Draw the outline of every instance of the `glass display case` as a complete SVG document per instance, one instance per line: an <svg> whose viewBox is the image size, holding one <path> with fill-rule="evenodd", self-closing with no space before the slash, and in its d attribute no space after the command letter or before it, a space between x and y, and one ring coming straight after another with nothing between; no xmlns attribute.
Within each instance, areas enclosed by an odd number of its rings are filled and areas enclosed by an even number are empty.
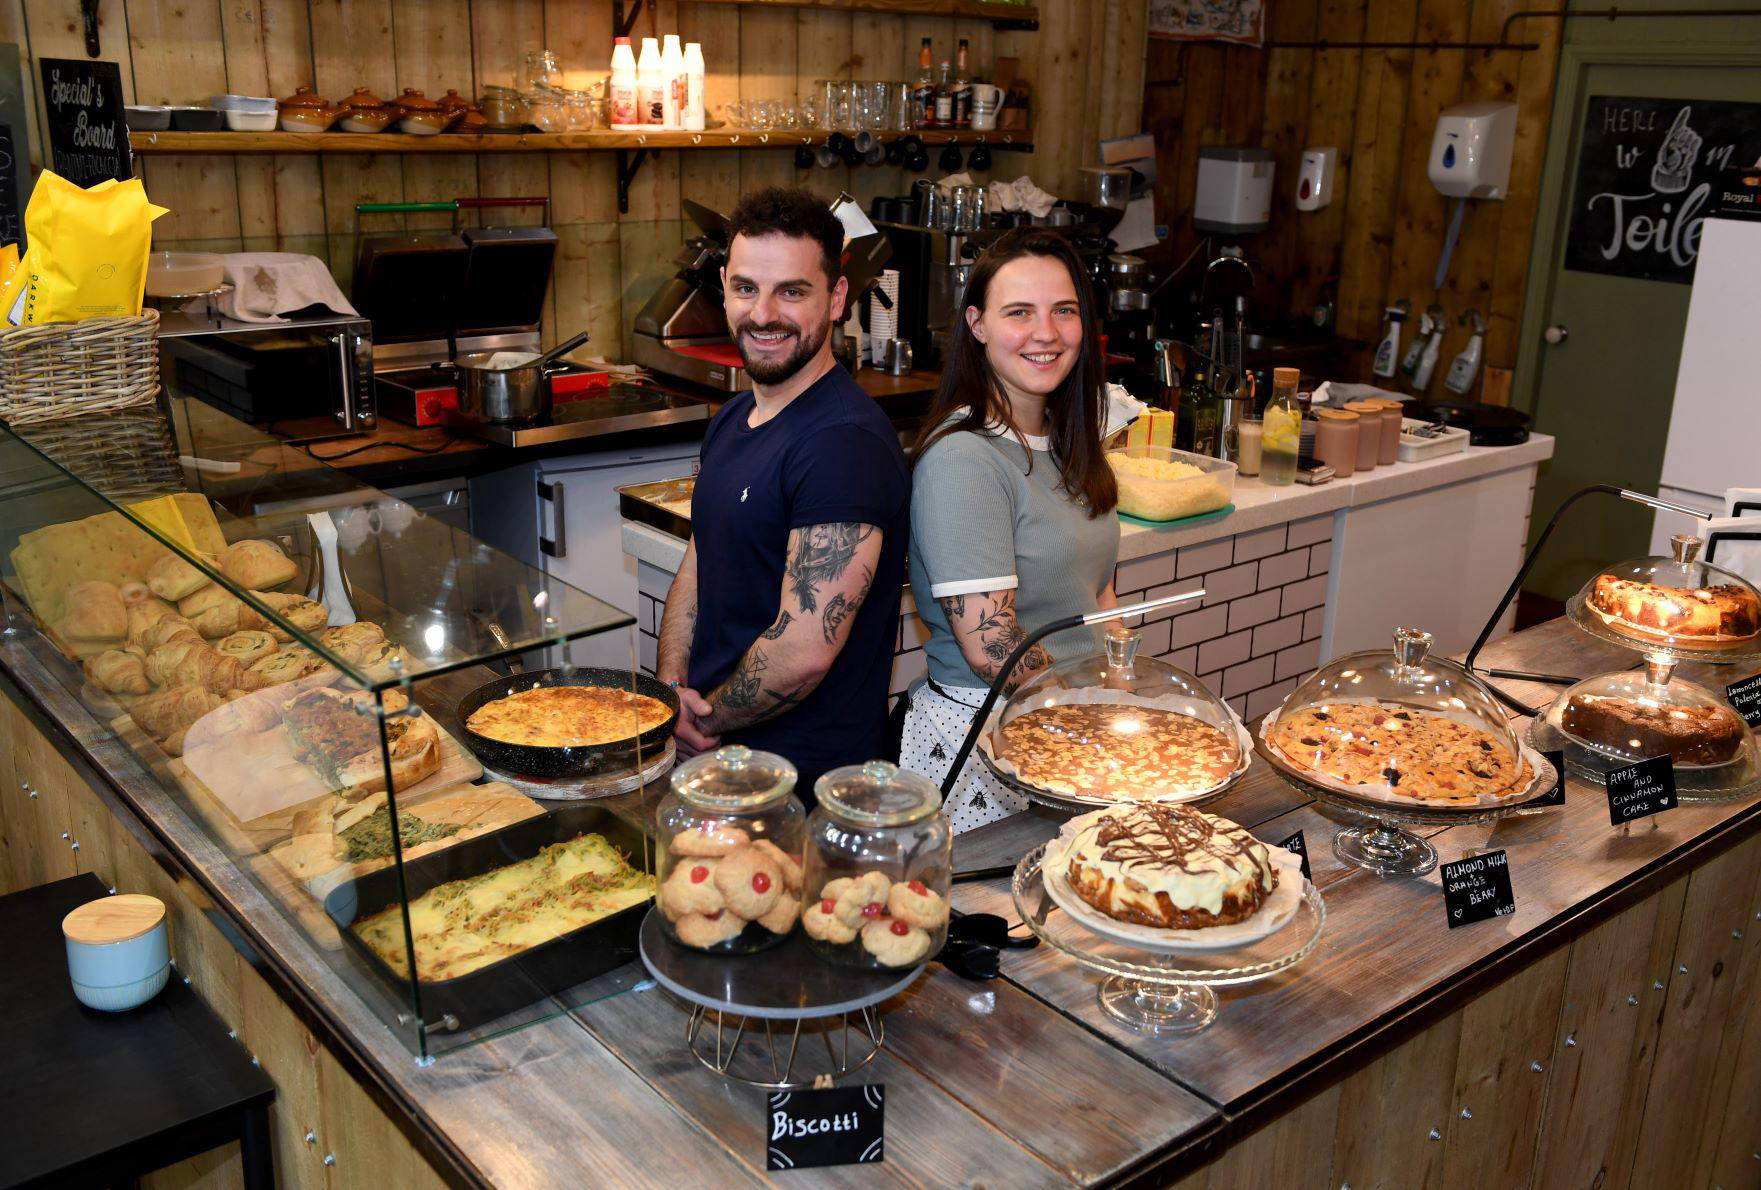
<svg viewBox="0 0 1761 1190"><path fill-rule="evenodd" d="M172 401L167 410L105 414L0 432L0 596L8 649L28 650L133 757L137 787L155 787L204 832L416 1054L429 1055L567 1006L550 998L628 961L656 881L644 794L671 766L676 694L638 671L632 617L197 401ZM591 669L570 664L572 643L604 633L629 640L629 666Z"/></svg>
<svg viewBox="0 0 1761 1190"><path fill-rule="evenodd" d="M997 778L1038 802L1077 811L1129 801L1188 802L1215 796L1231 786L1251 764L1251 739L1233 711L1191 673L1156 657L1138 657L1141 631L1116 624L1106 631L1101 651L1052 665L1022 684L979 739L978 753Z"/></svg>

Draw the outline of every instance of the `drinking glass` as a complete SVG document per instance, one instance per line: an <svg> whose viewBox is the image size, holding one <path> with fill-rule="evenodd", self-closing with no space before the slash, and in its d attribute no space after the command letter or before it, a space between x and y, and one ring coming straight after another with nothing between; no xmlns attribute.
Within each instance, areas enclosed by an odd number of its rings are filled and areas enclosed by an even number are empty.
<svg viewBox="0 0 1761 1190"><path fill-rule="evenodd" d="M913 127L911 107L911 84L907 82L892 82L887 84L889 99L888 110L891 122L886 126L895 131L910 131Z"/></svg>

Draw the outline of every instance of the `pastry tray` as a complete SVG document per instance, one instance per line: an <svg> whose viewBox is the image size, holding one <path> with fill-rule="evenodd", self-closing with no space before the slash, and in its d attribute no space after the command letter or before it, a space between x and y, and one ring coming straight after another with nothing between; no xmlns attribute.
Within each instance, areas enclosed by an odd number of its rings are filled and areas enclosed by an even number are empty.
<svg viewBox="0 0 1761 1190"><path fill-rule="evenodd" d="M689 504L694 487L694 476L617 487L620 514L626 519L649 525L682 540L691 540L692 528L688 515L682 515L667 505L682 499Z"/></svg>
<svg viewBox="0 0 1761 1190"><path fill-rule="evenodd" d="M632 961L636 957L640 927L651 901L644 901L451 980L419 980L421 1014L431 1029L463 1030L493 1020ZM599 833L625 854L633 866L652 873L649 840L640 830L602 806L587 804L562 808L544 817L529 819L404 864L408 896L413 900L439 884L474 876L533 857L544 847L588 833ZM339 884L324 897L324 910L337 925L347 953L401 1003L408 1000L409 981L396 973L348 926L358 918L369 916L399 902L396 865Z"/></svg>
<svg viewBox="0 0 1761 1190"><path fill-rule="evenodd" d="M1761 656L1761 634L1749 641L1722 648L1698 647L1678 642L1671 643L1620 630L1608 624L1588 606L1581 591L1567 600L1566 613L1575 626L1594 638L1652 658L1720 665L1753 660Z"/></svg>
<svg viewBox="0 0 1761 1190"><path fill-rule="evenodd" d="M1756 737L1750 730L1737 757L1723 764L1708 766L1672 766L1679 801L1716 801L1740 799L1761 791L1761 764ZM1531 720L1527 732L1528 743L1540 751L1562 751L1568 773L1598 785L1606 785L1606 773L1635 763L1631 758L1621 757L1567 733L1560 722L1566 698L1563 694Z"/></svg>

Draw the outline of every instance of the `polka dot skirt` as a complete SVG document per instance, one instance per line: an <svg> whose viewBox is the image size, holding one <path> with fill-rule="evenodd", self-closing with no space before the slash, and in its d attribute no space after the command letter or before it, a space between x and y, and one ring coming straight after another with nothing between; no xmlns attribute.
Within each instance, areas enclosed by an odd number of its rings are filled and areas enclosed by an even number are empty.
<svg viewBox="0 0 1761 1190"><path fill-rule="evenodd" d="M922 681L911 689L911 702L906 716L901 754L901 766L923 774L940 784L944 779L971 726L986 691L972 688L950 688L951 697L944 697ZM976 756L971 756L944 807L955 833L961 833L1027 809L1027 798L999 782Z"/></svg>

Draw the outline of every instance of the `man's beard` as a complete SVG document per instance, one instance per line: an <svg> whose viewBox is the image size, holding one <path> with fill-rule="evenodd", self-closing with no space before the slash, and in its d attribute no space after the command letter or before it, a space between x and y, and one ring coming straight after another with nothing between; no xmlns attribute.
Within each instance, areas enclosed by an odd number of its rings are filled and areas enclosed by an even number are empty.
<svg viewBox="0 0 1761 1190"><path fill-rule="evenodd" d="M810 338L803 328L787 322L776 322L762 325L747 321L736 327L735 342L747 374L754 382L769 385L783 383L793 376L818 353L830 332L829 323L820 328L817 335ZM781 359L755 358L748 354L745 336L749 333L772 333L781 331L794 334L796 344L795 350Z"/></svg>

